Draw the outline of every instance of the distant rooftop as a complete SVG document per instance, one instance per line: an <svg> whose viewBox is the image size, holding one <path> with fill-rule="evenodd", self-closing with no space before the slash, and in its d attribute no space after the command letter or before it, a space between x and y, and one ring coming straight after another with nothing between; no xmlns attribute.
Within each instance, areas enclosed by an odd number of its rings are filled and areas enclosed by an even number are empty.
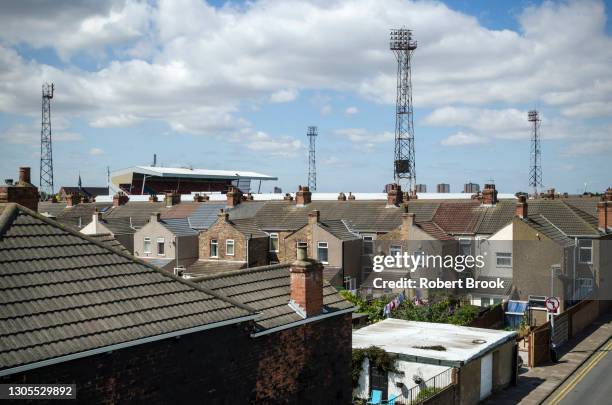
<svg viewBox="0 0 612 405"><path fill-rule="evenodd" d="M352 348L366 348L373 345L382 348L388 352L408 356L413 356L417 362L433 362L437 364L454 365L461 365L486 353L507 341L516 338L516 332L467 327L449 324L409 321L390 318L357 330L352 333ZM441 346L446 350L427 349L424 347L434 347Z"/></svg>
<svg viewBox="0 0 612 405"><path fill-rule="evenodd" d="M228 170L198 169L165 167L155 166L136 166L119 170L112 173L112 177L132 173L136 173L164 177L198 178L209 179L234 179L267 180L277 180L279 178L256 172Z"/></svg>

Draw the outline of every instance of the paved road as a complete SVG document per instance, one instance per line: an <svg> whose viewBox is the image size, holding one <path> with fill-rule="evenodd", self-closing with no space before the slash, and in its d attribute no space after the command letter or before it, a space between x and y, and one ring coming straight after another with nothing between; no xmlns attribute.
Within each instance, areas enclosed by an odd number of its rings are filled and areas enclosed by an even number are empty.
<svg viewBox="0 0 612 405"><path fill-rule="evenodd" d="M612 368L612 340L610 340L581 367L563 384L550 396L546 404L551 405L600 405L612 403L612 386L611 382Z"/></svg>

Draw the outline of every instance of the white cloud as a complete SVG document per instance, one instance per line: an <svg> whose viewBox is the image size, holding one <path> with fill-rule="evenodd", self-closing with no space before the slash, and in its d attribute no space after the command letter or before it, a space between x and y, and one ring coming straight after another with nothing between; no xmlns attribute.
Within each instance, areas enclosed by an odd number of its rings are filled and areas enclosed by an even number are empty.
<svg viewBox="0 0 612 405"><path fill-rule="evenodd" d="M28 1L3 4L0 22L3 27L0 39L0 112L37 115L40 103L40 84L44 79L57 83L53 111L68 115L81 115L97 126L114 122L107 117L165 121L176 131L198 134L216 134L250 126L240 116L240 108L249 102L287 102L300 91L352 91L368 99L392 104L395 100L395 61L387 43L388 27L405 25L413 29L420 46L414 53L413 69L414 99L416 106L442 107L457 104L476 108L489 103L524 104L539 102L562 108L568 117L582 117L597 111L598 116L611 116L608 105L612 100L612 81L608 72L612 62L612 39L606 34L604 4L598 1L547 2L519 13L520 30L492 30L480 25L477 19L453 10L438 2L414 2L403 0L280 2L261 0L217 9L200 0L183 0L154 2L120 1L34 5ZM64 60L79 51L99 55L100 67L89 71L71 67L59 68L24 59L11 46L24 43L36 48L53 47ZM523 133L518 127L489 128L511 138ZM326 102L318 107L323 115L333 112ZM113 61L115 50L123 56Z"/></svg>
<svg viewBox="0 0 612 405"><path fill-rule="evenodd" d="M354 115L358 113L359 112L358 108L354 106L351 106L347 108L346 107L345 114L350 115Z"/></svg>
<svg viewBox="0 0 612 405"><path fill-rule="evenodd" d="M89 155L93 156L97 156L105 154L105 152L104 150L100 148L95 147L89 149Z"/></svg>
<svg viewBox="0 0 612 405"><path fill-rule="evenodd" d="M612 101L608 102L588 102L582 103L566 108L562 110L562 114L568 117L575 118L588 118L603 117L612 116Z"/></svg>
<svg viewBox="0 0 612 405"><path fill-rule="evenodd" d="M287 136L274 137L266 133L259 131L247 137L246 140L248 149L254 151L261 153L265 155L280 157L289 157L296 156L304 147L300 140Z"/></svg>
<svg viewBox="0 0 612 405"><path fill-rule="evenodd" d="M374 133L362 128L347 128L343 129L338 129L333 132L338 136L345 138L354 143L377 143L391 141L394 139L394 133L388 132Z"/></svg>
<svg viewBox="0 0 612 405"><path fill-rule="evenodd" d="M94 119L89 125L92 127L100 128L121 127L126 127L134 125L142 121L142 119L131 114L119 114L121 115L109 116L105 116Z"/></svg>
<svg viewBox="0 0 612 405"><path fill-rule="evenodd" d="M283 89L273 93L270 97L270 101L276 103L281 103L288 102L292 101L296 99L298 95L298 91L294 89Z"/></svg>
<svg viewBox="0 0 612 405"><path fill-rule="evenodd" d="M40 145L40 128L33 125L29 125L17 124L0 133L0 139L9 143L14 144L27 145L36 147ZM82 136L78 133L62 131L55 132L52 132L52 142L63 142L78 141L82 139Z"/></svg>
<svg viewBox="0 0 612 405"><path fill-rule="evenodd" d="M471 145L487 143L488 141L486 138L472 134L468 133L459 132L449 136L441 141L442 146L456 146Z"/></svg>

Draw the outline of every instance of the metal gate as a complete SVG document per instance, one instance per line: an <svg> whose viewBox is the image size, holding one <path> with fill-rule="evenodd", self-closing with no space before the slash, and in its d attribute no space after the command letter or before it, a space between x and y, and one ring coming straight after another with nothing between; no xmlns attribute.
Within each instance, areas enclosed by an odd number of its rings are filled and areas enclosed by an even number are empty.
<svg viewBox="0 0 612 405"><path fill-rule="evenodd" d="M377 367L370 367L370 390L378 390L382 392L382 398L386 400L388 393L388 373L384 370Z"/></svg>

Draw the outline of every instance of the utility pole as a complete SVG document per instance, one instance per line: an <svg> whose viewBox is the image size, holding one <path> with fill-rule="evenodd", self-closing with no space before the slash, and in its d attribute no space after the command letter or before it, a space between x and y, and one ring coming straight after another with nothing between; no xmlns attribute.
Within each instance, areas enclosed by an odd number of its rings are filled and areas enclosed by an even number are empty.
<svg viewBox="0 0 612 405"><path fill-rule="evenodd" d="M41 131L40 175L39 184L41 195L44 193L48 197L54 194L53 166L52 149L51 113L51 101L54 91L54 84L43 83L42 88L42 108Z"/></svg>
<svg viewBox="0 0 612 405"><path fill-rule="evenodd" d="M397 83L396 106L395 142L394 155L394 179L396 183L412 193L415 189L416 183L414 138L413 117L411 71L411 57L413 52L417 47L417 43L412 37L412 30L403 29L392 29L390 36L390 48L395 54L397 61Z"/></svg>

